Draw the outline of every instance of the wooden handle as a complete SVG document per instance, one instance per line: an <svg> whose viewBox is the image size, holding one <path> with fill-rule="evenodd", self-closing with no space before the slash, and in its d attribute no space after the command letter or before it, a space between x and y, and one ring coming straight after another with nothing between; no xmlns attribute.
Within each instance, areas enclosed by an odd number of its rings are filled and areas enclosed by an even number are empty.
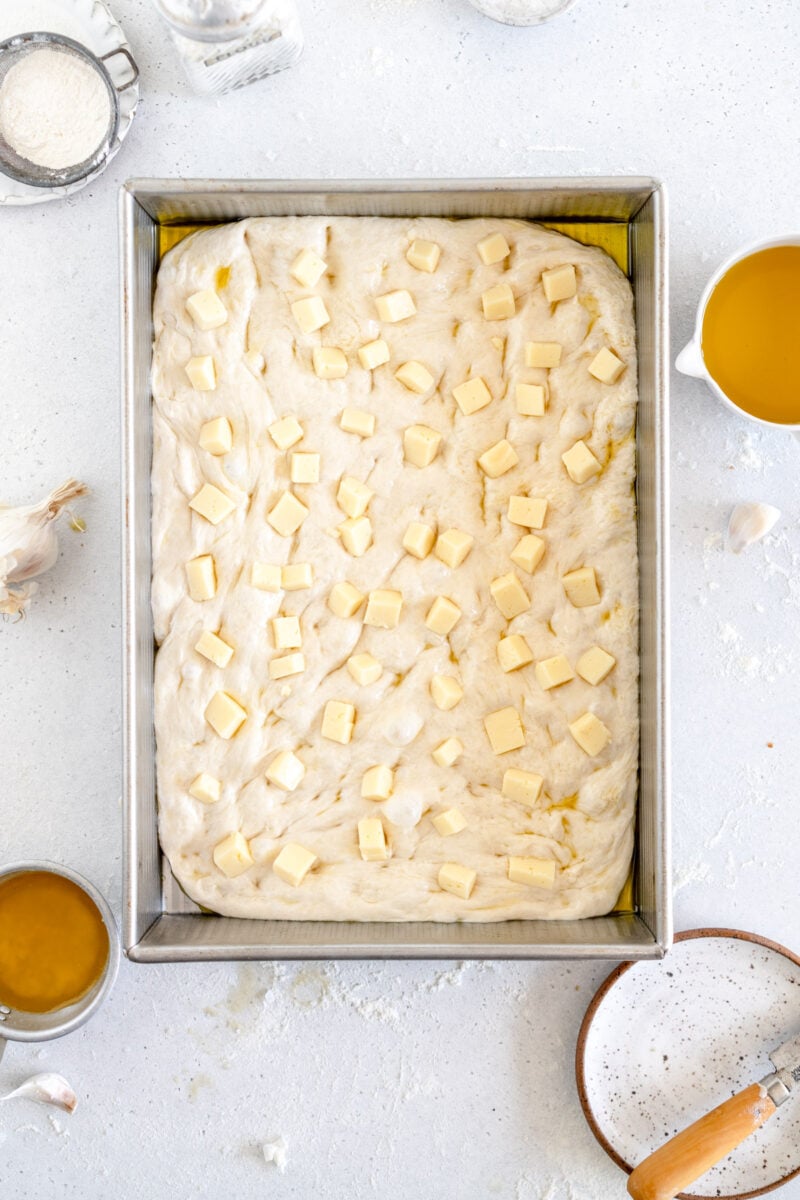
<svg viewBox="0 0 800 1200"><path fill-rule="evenodd" d="M751 1085L711 1111L667 1142L636 1167L630 1176L627 1189L634 1200L671 1200L727 1155L760 1126L775 1112L776 1106L762 1085L757 1083Z"/></svg>

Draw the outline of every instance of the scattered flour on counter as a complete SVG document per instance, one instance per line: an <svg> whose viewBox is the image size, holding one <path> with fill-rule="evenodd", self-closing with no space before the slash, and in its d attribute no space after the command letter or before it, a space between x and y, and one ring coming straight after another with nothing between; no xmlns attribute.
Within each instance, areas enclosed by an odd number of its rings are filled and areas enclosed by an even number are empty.
<svg viewBox="0 0 800 1200"><path fill-rule="evenodd" d="M673 872L673 894L677 894L681 890L692 885L707 882L711 875L712 869L710 863L697 857L692 863L676 867Z"/></svg>
<svg viewBox="0 0 800 1200"><path fill-rule="evenodd" d="M268 1165L274 1165L281 1174L285 1173L288 1162L288 1140L282 1136L267 1140L261 1147L265 1161Z"/></svg>

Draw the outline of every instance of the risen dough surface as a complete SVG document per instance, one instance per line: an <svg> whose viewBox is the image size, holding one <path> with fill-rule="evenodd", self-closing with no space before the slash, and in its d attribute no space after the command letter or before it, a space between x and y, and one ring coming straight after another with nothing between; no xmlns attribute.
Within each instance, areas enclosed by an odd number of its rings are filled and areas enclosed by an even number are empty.
<svg viewBox="0 0 800 1200"><path fill-rule="evenodd" d="M628 282L604 253L532 224L492 220L280 218L248 220L192 235L167 254L159 273L154 315L153 602L157 643L155 691L160 838L178 881L197 902L226 915L263 918L448 921L586 917L610 911L626 878L631 858L638 758L638 596L633 482L636 373L632 299ZM402 614L394 630L365 626L362 617L337 618L325 603L333 585L347 579L363 593L384 588L403 592ZM368 483L374 542L360 559L348 554L334 532L345 517L335 500L343 474ZM614 655L617 667L595 688L578 678L546 692L535 680L535 663L564 653L572 665L595 644ZM431 553L423 562L402 550L403 533L414 521L471 534L475 543L463 564L452 570ZM299 615L306 666L302 673L272 682L271 618ZM293 449L320 453L319 483L290 483L291 452L278 451L266 428L286 414L298 418L305 434ZM311 589L270 593L250 585L255 560L270 564L311 563L315 574ZM510 705L520 713L526 746L498 757L489 747L483 717ZM203 719L207 703L221 689L244 706L248 719L231 741L219 737ZM437 459L423 470L403 462L403 430L414 423L431 426L444 438ZM530 609L506 621L489 595L489 582L514 568L531 600ZM279 879L270 865L286 843L300 843L320 861L296 889ZM201 333L185 309L189 295L216 286L229 315L226 325ZM292 490L311 511L295 535L281 538L264 519L282 491ZM247 838L255 865L228 879L212 862L214 847L235 830ZM218 584L215 598L199 603L188 596L185 563L203 553L214 556ZM358 717L348 745L321 738L322 713L329 699L353 703ZM509 855L556 860L552 890L509 881ZM578 609L566 598L561 576L583 565L596 569L601 604ZM544 776L542 796L531 806L501 796L502 773L513 766ZM578 747L567 726L589 710L611 731L610 745L594 758ZM204 483L215 485L236 501L234 512L214 527L188 507ZM602 474L579 486L571 482L560 456L582 438L603 466ZM531 531L508 522L508 498L527 494L549 500L545 527ZM392 856L385 862L361 861L357 822L380 815ZM541 271L571 263L577 269L578 295L552 306L544 299ZM305 778L291 794L267 782L264 770L285 749L305 763ZM400 288L414 295L417 314L396 324L379 323L373 298ZM322 296L331 319L318 333L302 334L289 306L309 294ZM524 634L535 662L506 675L497 662L496 643L509 634ZM231 421L232 452L217 458L197 446L200 427L217 416ZM384 803L360 798L362 775L379 762L394 768L394 795ZM471 376L483 376L493 398L489 406L465 417L451 392ZM453 599L463 614L448 637L430 633L423 620L437 595ZM486 321L480 295L498 283L511 284L517 312L509 319ZM505 437L520 463L496 479L486 478L475 459ZM545 539L546 554L532 576L514 567L509 555L528 531ZM323 257L328 269L313 289L300 288L288 268L305 247ZM344 349L350 369L342 379L319 380L312 369L313 347ZM440 889L437 874L446 861L478 871L469 900ZM545 416L520 416L515 405L515 383L544 383L549 393ZM528 341L557 341L564 346L561 365L549 371L524 366ZM435 390L416 395L394 379L395 370L410 359L422 363L435 378ZM196 392L184 372L188 359L206 354L215 359L217 389ZM455 675L464 698L448 712L434 706L429 689L432 675ZM434 274L415 269L405 259L414 238L438 243L443 255ZM230 665L220 669L193 649L207 629L235 648ZM607 346L627 365L611 387L590 377L588 365ZM359 687L345 665L352 653L371 653L384 667L379 681ZM361 438L338 427L344 407L366 410L376 416L375 436ZM483 265L475 244L495 231L504 234L513 252L504 262ZM380 337L389 345L390 361L372 371L360 366L357 348ZM220 800L203 804L187 790L202 771L223 782ZM453 807L466 817L467 829L443 838L431 819ZM465 747L453 766L438 766L431 751L452 736ZM267 371L246 365L244 354L262 352Z"/></svg>

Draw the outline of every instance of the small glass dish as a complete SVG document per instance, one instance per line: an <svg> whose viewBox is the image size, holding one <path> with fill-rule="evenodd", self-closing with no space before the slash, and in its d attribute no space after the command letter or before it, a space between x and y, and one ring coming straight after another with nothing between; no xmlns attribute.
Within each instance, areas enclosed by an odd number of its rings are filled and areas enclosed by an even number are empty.
<svg viewBox="0 0 800 1200"><path fill-rule="evenodd" d="M139 77L138 66L126 47L119 47L99 57L78 42L66 36L49 32L31 32L17 35L0 43L0 87L8 71L24 56L45 46L80 58L91 66L101 77L108 93L110 112L109 123L104 137L93 154L82 162L65 168L57 169L40 166L19 155L6 141L0 131L0 171L18 182L40 188L55 188L76 183L97 170L107 158L119 131L120 119L119 93L134 85ZM131 69L131 77L119 86L114 84L105 63L117 55L123 55Z"/></svg>

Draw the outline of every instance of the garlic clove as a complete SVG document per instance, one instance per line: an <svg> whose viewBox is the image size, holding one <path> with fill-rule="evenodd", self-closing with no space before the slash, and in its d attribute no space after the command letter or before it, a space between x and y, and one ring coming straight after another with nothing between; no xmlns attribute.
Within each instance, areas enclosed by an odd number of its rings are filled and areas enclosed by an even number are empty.
<svg viewBox="0 0 800 1200"><path fill-rule="evenodd" d="M39 1103L52 1105L72 1114L78 1103L76 1095L64 1077L55 1073L39 1073L28 1078L16 1089L0 1098L1 1100L18 1099L28 1099Z"/></svg>
<svg viewBox="0 0 800 1200"><path fill-rule="evenodd" d="M58 552L58 544L53 523L67 504L75 498L84 495L88 490L85 484L71 479L52 492L40 503L32 506L0 507L0 615L23 615L35 588L29 581L54 565Z"/></svg>
<svg viewBox="0 0 800 1200"><path fill-rule="evenodd" d="M760 502L748 502L737 505L732 511L728 526L728 544L733 553L739 554L750 545L760 540L774 527L781 515L780 510L771 505Z"/></svg>

